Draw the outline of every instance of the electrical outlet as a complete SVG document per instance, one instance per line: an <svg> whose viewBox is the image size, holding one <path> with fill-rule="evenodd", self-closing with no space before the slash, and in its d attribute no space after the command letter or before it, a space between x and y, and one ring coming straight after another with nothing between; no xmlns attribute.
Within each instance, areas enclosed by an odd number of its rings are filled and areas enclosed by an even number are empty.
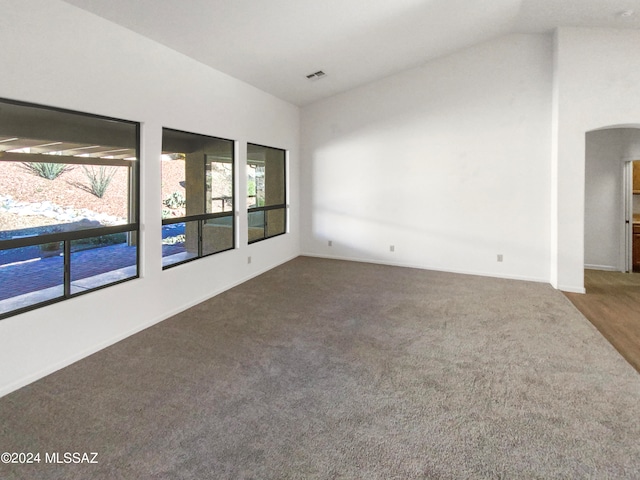
<svg viewBox="0 0 640 480"><path fill-rule="evenodd" d="M248 258L247 263L250 264L251 264L252 260L251 256L248 256Z"/></svg>
<svg viewBox="0 0 640 480"><path fill-rule="evenodd" d="M498 254L497 257L497 262L503 262L503 254Z"/></svg>
<svg viewBox="0 0 640 480"><path fill-rule="evenodd" d="M390 252L394 252L395 251L395 247L394 245L390 245Z"/></svg>
<svg viewBox="0 0 640 480"><path fill-rule="evenodd" d="M328 246L331 247L332 245L332 240L328 240Z"/></svg>

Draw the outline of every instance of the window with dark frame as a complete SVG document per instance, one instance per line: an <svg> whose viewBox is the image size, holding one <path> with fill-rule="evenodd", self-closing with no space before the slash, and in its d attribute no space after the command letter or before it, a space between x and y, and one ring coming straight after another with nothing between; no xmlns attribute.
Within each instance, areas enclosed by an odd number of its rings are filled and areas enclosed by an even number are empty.
<svg viewBox="0 0 640 480"><path fill-rule="evenodd" d="M286 150L252 144L247 144L247 194L248 216L248 242L252 243L286 233L287 227L286 182Z"/></svg>
<svg viewBox="0 0 640 480"><path fill-rule="evenodd" d="M9 100L0 99L0 319L91 291L138 277L139 253L139 123Z"/></svg>
<svg viewBox="0 0 640 480"><path fill-rule="evenodd" d="M163 128L162 146L162 268L169 268L198 258L233 249L235 245L234 196L234 142L230 140Z"/></svg>

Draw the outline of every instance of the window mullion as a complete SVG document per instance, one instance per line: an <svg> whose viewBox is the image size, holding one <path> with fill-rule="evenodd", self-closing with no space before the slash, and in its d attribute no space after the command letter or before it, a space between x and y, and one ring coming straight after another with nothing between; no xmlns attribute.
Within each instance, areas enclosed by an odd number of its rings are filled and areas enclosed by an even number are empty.
<svg viewBox="0 0 640 480"><path fill-rule="evenodd" d="M63 240L63 249L64 271L64 297L67 298L71 296L71 240Z"/></svg>

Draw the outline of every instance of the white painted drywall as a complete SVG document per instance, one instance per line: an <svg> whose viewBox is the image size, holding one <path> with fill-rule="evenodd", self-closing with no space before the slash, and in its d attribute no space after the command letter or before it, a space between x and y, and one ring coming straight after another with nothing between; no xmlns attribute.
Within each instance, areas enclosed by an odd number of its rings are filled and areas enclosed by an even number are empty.
<svg viewBox="0 0 640 480"><path fill-rule="evenodd" d="M624 147L624 151L623 156L625 160L640 160L640 129L636 128L630 129L622 129Z"/></svg>
<svg viewBox="0 0 640 480"><path fill-rule="evenodd" d="M549 282L550 272L550 195L552 60L552 38L541 35L510 35L476 46L351 91L302 108L302 251L306 254L403 265L442 270ZM496 255L503 254L504 261L498 264Z"/></svg>
<svg viewBox="0 0 640 480"><path fill-rule="evenodd" d="M635 54L640 43L640 31L575 28L561 28L556 31L555 46L556 65L554 82L557 96L554 105L554 115L557 119L557 126L554 130L554 144L556 161L552 169L552 183L557 201L553 203L552 220L554 224L552 231L552 283L560 289L570 291L584 291L585 235L585 134L590 131L610 126L627 127L640 126L640 56Z"/></svg>
<svg viewBox="0 0 640 480"><path fill-rule="evenodd" d="M299 254L298 217L299 109L289 104L98 17L57 0L0 0L2 15L0 62L2 66L0 97L54 106L142 122L141 167L142 278L0 321L0 395L7 393L183 309ZM286 149L290 152L289 172L291 233L248 246L246 242L246 214L240 213L240 248L163 271L161 267L160 220L161 194L160 166L161 131L162 126L238 140L240 162L246 158L245 142L251 142ZM238 211L244 212L246 200L240 193ZM239 176L239 192L246 191L246 180ZM252 264L247 264L247 255L252 255Z"/></svg>
<svg viewBox="0 0 640 480"><path fill-rule="evenodd" d="M625 265L620 265L621 255L621 235L623 219L623 155L625 148L622 129L607 129L586 133L585 189L585 267L606 270L622 270Z"/></svg>

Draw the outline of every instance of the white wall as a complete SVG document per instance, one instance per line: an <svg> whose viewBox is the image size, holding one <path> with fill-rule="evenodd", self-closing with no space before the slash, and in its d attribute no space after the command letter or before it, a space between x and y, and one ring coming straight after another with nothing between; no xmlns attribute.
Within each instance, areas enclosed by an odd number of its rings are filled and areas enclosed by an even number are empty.
<svg viewBox="0 0 640 480"><path fill-rule="evenodd" d="M623 154L625 147L622 129L607 129L586 133L585 189L585 267L607 270L620 270L624 268L624 264L620 265L622 251L621 247L623 216Z"/></svg>
<svg viewBox="0 0 640 480"><path fill-rule="evenodd" d="M557 94L554 106L554 115L557 119L557 127L554 131L555 159L552 169L552 184L555 190L552 195L557 197L552 214L554 225L552 229L552 282L558 288L569 291L584 291L583 267L585 262L584 227L585 201L585 134L590 131L610 126L640 126L640 57L634 53L640 43L640 31L574 28L562 28L557 30L555 39L556 51L555 89Z"/></svg>
<svg viewBox="0 0 640 480"><path fill-rule="evenodd" d="M550 272L550 190L552 58L552 38L540 35L510 35L479 45L410 70L305 107L302 111L302 251L307 254L388 263L442 270L549 282ZM504 263L497 263L497 254L504 254Z"/></svg>
<svg viewBox="0 0 640 480"><path fill-rule="evenodd" d="M640 160L640 130L637 128L633 128L631 129L622 129L623 136L624 150L623 155L624 159L628 161L635 160Z"/></svg>
<svg viewBox="0 0 640 480"><path fill-rule="evenodd" d="M97 17L57 0L0 0L2 14L0 61L1 66L0 97L37 103L142 122L141 157L142 278L0 321L0 396L185 308L299 254L298 217L299 109L219 72ZM244 161L247 141L290 150L290 173L291 233L252 245L246 246L246 215L240 214L240 248L162 272L161 268L160 171L161 130L162 126L238 140L240 149L240 161ZM244 212L246 204L244 196L239 194L239 211ZM246 191L245 177L240 174L239 191ZM252 255L252 264L247 264L247 255Z"/></svg>

